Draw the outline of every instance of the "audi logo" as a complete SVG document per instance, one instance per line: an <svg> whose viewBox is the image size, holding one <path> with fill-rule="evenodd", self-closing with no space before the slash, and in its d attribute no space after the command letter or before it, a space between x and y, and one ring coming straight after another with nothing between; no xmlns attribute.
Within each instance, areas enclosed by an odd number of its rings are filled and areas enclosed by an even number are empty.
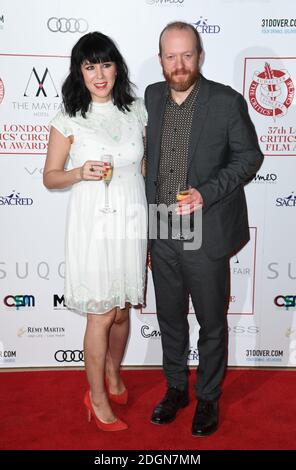
<svg viewBox="0 0 296 470"><path fill-rule="evenodd" d="M84 354L83 350L58 350L57 352L56 350L54 357L57 362L80 362L84 360Z"/></svg>
<svg viewBox="0 0 296 470"><path fill-rule="evenodd" d="M89 26L87 21L82 18L75 19L77 18L63 18L52 17L48 19L47 24L48 29L52 32L60 32L64 33L68 32L73 33L83 33L87 31Z"/></svg>

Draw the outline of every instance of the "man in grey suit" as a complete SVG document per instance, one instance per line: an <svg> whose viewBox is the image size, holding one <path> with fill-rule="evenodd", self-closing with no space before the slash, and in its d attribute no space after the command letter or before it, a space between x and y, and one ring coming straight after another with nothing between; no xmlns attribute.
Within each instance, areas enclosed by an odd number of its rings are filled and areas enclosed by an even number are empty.
<svg viewBox="0 0 296 470"><path fill-rule="evenodd" d="M159 37L159 58L166 81L147 86L145 100L148 113L146 187L148 204L175 204L178 185L191 187L189 195L178 204L177 214L192 214L202 206L202 244L200 249L184 250L184 241L170 236L166 239L159 238L150 241L153 280L155 288L157 312L161 333L163 352L163 367L167 382L167 393L153 411L151 421L156 424L166 424L174 420L179 409L188 405L188 372L189 328L187 319L189 294L191 295L196 317L200 327L198 344L199 360L197 383L195 389L198 401L192 423L192 436L202 436L212 434L218 428L218 402L227 360L227 328L226 315L229 297L229 258L249 241L248 219L244 185L256 173L262 162L263 157L259 148L255 130L249 116L246 103L242 95L231 88L204 78L199 71L199 62L202 49L199 34L191 24L175 22L166 26Z"/></svg>

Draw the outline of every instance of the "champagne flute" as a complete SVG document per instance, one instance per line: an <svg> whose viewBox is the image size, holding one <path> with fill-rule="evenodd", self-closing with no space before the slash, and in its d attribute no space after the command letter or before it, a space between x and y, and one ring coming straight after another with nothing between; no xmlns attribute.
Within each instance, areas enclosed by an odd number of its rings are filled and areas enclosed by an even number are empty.
<svg viewBox="0 0 296 470"><path fill-rule="evenodd" d="M185 199L190 193L191 186L189 184L188 186L182 185L179 182L176 197L176 201L179 202ZM182 228L183 217L181 213L179 217L180 228L180 232L174 235L173 239L185 240L187 239L183 232Z"/></svg>
<svg viewBox="0 0 296 470"><path fill-rule="evenodd" d="M177 202L181 201L189 195L190 193L191 186L186 187L182 187L182 186L179 182L176 196L176 200Z"/></svg>
<svg viewBox="0 0 296 470"><path fill-rule="evenodd" d="M107 172L106 176L103 176L103 178L105 186L105 203L104 207L100 209L101 212L106 213L113 213L117 211L109 206L109 195L108 191L109 185L112 179L113 173L114 160L112 155L101 155L103 156L101 158L103 162L107 164Z"/></svg>

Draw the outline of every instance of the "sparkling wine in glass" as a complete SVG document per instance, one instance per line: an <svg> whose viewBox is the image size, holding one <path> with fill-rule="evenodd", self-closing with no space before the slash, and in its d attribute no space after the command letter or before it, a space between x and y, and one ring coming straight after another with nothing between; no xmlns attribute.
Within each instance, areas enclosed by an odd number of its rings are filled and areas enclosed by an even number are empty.
<svg viewBox="0 0 296 470"><path fill-rule="evenodd" d="M105 185L105 203L104 207L99 210L104 213L112 213L116 212L116 210L109 206L109 195L108 191L109 185L112 179L113 173L114 160L112 155L101 155L101 160L105 163L107 168L106 172L106 176L102 177Z"/></svg>
<svg viewBox="0 0 296 470"><path fill-rule="evenodd" d="M179 182L176 197L176 201L179 202L186 198L190 193L191 186L187 186L181 185ZM183 224L183 217L181 214L179 217L180 228L180 232L176 234L174 234L173 238L176 239L182 240L186 240L188 238L184 235L182 226Z"/></svg>

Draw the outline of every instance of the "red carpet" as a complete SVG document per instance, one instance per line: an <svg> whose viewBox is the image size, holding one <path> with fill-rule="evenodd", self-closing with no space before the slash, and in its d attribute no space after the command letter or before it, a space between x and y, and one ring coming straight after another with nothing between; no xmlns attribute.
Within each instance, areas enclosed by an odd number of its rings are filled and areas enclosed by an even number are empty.
<svg viewBox="0 0 296 470"><path fill-rule="evenodd" d="M0 449L137 449L191 449L296 449L296 380L295 371L231 370L227 374L220 403L220 426L217 432L211 436L203 438L193 438L190 431L195 402L192 387L190 405L179 413L177 419L171 424L164 426L156 426L149 422L152 409L162 396L165 390L165 386L161 371L149 370L123 371L123 377L130 393L130 403L126 406L114 405L114 409L130 426L129 430L116 433L104 433L96 428L94 422L88 423L82 402L83 394L87 387L85 373L80 371L1 372L0 410L1 420ZM191 372L191 386L195 378L195 373Z"/></svg>

